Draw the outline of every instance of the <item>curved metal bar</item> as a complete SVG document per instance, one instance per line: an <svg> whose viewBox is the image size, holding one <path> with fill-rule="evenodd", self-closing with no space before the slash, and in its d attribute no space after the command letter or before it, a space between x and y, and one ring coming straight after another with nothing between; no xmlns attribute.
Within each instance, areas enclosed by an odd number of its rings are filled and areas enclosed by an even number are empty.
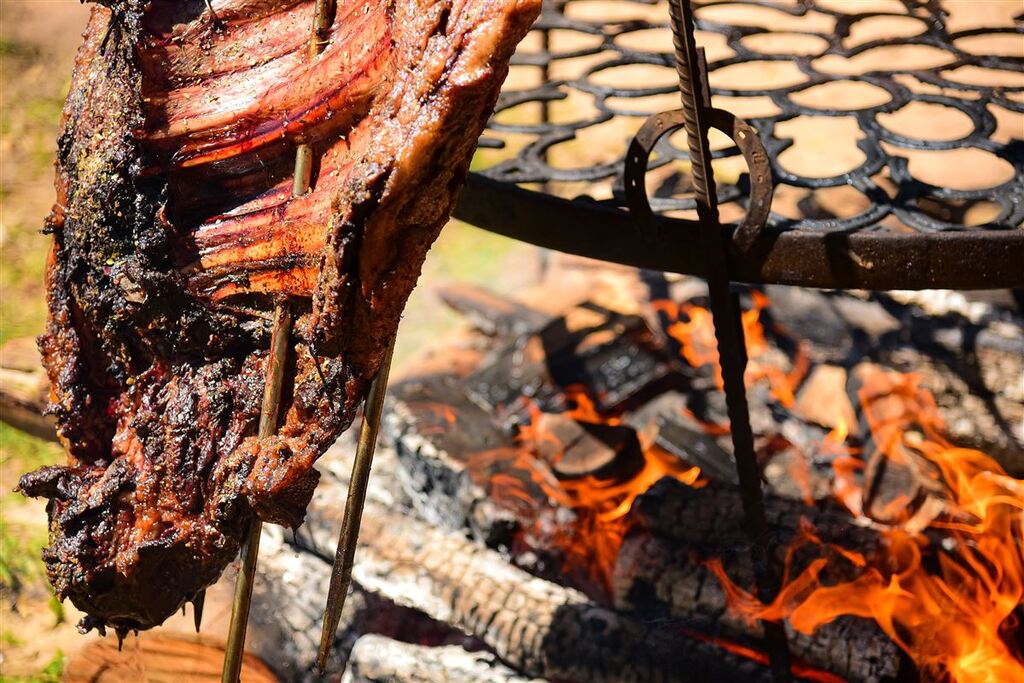
<svg viewBox="0 0 1024 683"><path fill-rule="evenodd" d="M732 241L743 250L749 249L754 245L769 219L773 188L770 162L756 130L744 121L724 110L708 109L710 125L729 136L737 145L747 164L751 180L747 215L732 234ZM650 116L630 144L624 167L624 190L631 217L645 239L652 242L657 236L657 223L646 192L646 174L650 155L662 137L683 127L684 113L681 108Z"/></svg>
<svg viewBox="0 0 1024 683"><path fill-rule="evenodd" d="M876 289L923 289L934 288L977 289L1016 288L1024 286L1024 230L965 230L903 235L884 231L849 230L824 233L817 229L781 230L769 226L752 250L730 249L730 275L736 282L767 283L827 288ZM630 214L614 205L585 198L569 200L471 173L454 212L456 218L495 233L558 251L641 268L707 277L708 265L697 246L697 221L657 217L658 236L651 242L635 238L636 230Z"/></svg>

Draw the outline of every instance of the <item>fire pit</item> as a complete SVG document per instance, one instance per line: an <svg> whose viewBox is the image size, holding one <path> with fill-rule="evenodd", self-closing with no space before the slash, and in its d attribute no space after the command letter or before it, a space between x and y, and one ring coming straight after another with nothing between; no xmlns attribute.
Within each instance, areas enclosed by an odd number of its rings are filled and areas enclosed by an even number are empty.
<svg viewBox="0 0 1024 683"><path fill-rule="evenodd" d="M928 300L906 304L887 297L769 287L744 292L756 452L766 480L765 508L772 559L785 569L780 597L767 606L749 594L754 577L714 356L713 335L705 288L689 278L669 284L670 298L635 299L629 308L616 308L607 292L643 286L632 275L614 274L615 285L567 307L542 294L570 279L558 275L574 267L560 259L546 284L517 302L465 286L443 291L443 299L472 320L476 331L435 349L394 382L384 420L385 445L376 466L355 573L356 587L333 650L339 668L359 633L379 633L357 644L346 664L352 680L410 679L431 670L438 681L470 665L478 680L691 680L765 680L770 676L758 618L784 618L796 676L802 680L935 680L950 672L971 681L970 659L983 650L992 666L1020 667L1013 644L1020 575L1019 481L1005 475L1024 473L1024 444L996 429L973 428L973 449L952 446L942 423L985 422L962 412L984 389L960 391L941 379L942 341L951 330L976 329L981 374L1020 375L1024 358L1018 319L989 307L976 324L956 313L930 314ZM288 658L298 676L314 654L322 586L327 579L351 447L341 444L305 526L290 543L278 538L266 546L254 616L257 652L277 652L282 616L290 628ZM1024 405L1011 382L990 385L1010 422L1024 418ZM673 320L662 327L659 311Z"/></svg>
<svg viewBox="0 0 1024 683"><path fill-rule="evenodd" d="M646 269L616 275L644 294L628 305L590 294L555 306L535 295L516 300L473 289L449 290L446 301L474 321L476 330L397 382L384 416L386 447L370 489L358 564L329 577L350 458L331 463L303 528L290 541L273 531L264 538L250 644L288 678L306 677L317 646L321 595L347 585L340 575L352 569L356 584L331 642L328 669L352 681L399 680L1013 680L1022 676L1020 606L1024 596L1022 443L1008 425L1024 418L1019 387L1024 351L1020 316L998 308L936 307L930 295L793 292L773 285L881 290L1020 288L1024 247L1024 150L1010 131L1021 122L1022 58L998 42L1024 33L1020 25L970 26L937 4L873 2L856 14L834 1L703 3L570 0L548 4L500 100L455 216L490 230L564 252ZM798 130L826 129L838 120L860 155L816 172L800 161ZM927 172L928 163L947 152L992 168L983 181L944 185ZM907 125L910 111L960 120L945 138ZM379 415L371 411L353 488L363 491ZM260 536L251 535L238 604L247 604ZM246 612L240 610L228 650L239 664ZM342 538L355 539L362 502L355 494L355 527L347 520ZM715 126L733 139L708 138ZM383 396L385 372L371 394ZM666 279L665 272L707 279Z"/></svg>

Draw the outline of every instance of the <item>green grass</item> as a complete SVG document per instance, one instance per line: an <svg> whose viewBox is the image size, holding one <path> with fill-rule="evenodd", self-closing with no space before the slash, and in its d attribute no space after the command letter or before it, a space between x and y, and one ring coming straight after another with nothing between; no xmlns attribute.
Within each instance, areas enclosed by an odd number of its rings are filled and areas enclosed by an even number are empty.
<svg viewBox="0 0 1024 683"><path fill-rule="evenodd" d="M29 676L10 676L0 675L0 683L60 683L65 666L65 658L63 652L58 650L54 658L43 667L37 674Z"/></svg>
<svg viewBox="0 0 1024 683"><path fill-rule="evenodd" d="M26 503L25 499L11 491L17 478L21 473L63 460L63 452L57 445L25 434L4 423L0 423L0 469L3 473L3 490L0 494L0 570L0 586L15 593L23 586L43 579L44 572L40 553L47 540L47 530L44 524L27 527L9 521L9 512Z"/></svg>
<svg viewBox="0 0 1024 683"><path fill-rule="evenodd" d="M37 335L41 332L45 318L44 270L49 238L40 234L43 219L52 201L52 178L61 107L68 84L51 76L37 47L8 40L0 41L0 89L3 93L3 107L0 113L0 135L3 139L4 184L0 189L0 212L3 216L0 240L0 344L16 337Z"/></svg>
<svg viewBox="0 0 1024 683"><path fill-rule="evenodd" d="M19 470L23 472L59 462L63 460L63 451L57 444L31 436L0 421L0 463L5 473L11 469Z"/></svg>
<svg viewBox="0 0 1024 683"><path fill-rule="evenodd" d="M517 254L525 254L532 249L508 238L484 231L459 221L451 221L444 229L428 254L419 285L414 291L406 307L397 341L395 356L396 364L416 355L423 349L435 345L438 338L463 323L463 318L438 302L430 290L430 285L464 283L480 285L500 292L502 279L507 278L510 270L515 268Z"/></svg>
<svg viewBox="0 0 1024 683"><path fill-rule="evenodd" d="M16 337L36 336L43 331L46 312L44 285L45 255L47 238L24 226L16 225L6 226L0 242L0 288L4 292L0 297L0 345Z"/></svg>

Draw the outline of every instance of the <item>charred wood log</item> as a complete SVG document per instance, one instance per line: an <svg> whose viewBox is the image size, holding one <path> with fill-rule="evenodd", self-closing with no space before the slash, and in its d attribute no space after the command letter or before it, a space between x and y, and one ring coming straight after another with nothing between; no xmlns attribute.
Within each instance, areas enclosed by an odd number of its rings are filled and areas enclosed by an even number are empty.
<svg viewBox="0 0 1024 683"><path fill-rule="evenodd" d="M420 521L370 503L366 508L353 577L360 588L449 624L479 639L506 662L528 676L575 681L701 681L705 680L746 681L764 680L768 672L761 665L694 639L664 623L646 624L595 604L580 592L534 577L510 565L501 555L476 544L461 535L443 531ZM299 545L312 541L313 552L332 552L339 516L338 507L320 508L314 498L303 534L298 536ZM326 480L321 489L338 485Z"/></svg>
<svg viewBox="0 0 1024 683"><path fill-rule="evenodd" d="M726 636L760 636L760 626L728 611L726 593L703 561L720 557L731 578L740 585L752 585L754 578L740 495L735 489L713 485L695 490L665 479L639 498L634 510L644 521L623 543L613 575L614 606L653 617L668 616L683 619L705 631L719 627ZM857 681L880 681L898 674L901 658L897 645L873 622L852 618L843 618L819 628L812 636L788 629L793 653L813 665ZM771 496L764 500L775 561L781 566L805 519L810 522L822 543L839 542L845 547L867 554L877 548L881 536L872 529L854 526L851 516L828 503L810 507L793 500ZM810 547L807 553L793 555L793 570L798 572L816 552ZM844 570L855 571L838 560L833 565L834 578L847 579Z"/></svg>
<svg viewBox="0 0 1024 683"><path fill-rule="evenodd" d="M726 595L719 580L704 563L702 557L684 546L647 534L638 534L623 541L613 578L614 603L617 608L652 618L679 618L700 632L717 634L728 638L763 637L761 625L729 610ZM901 660L899 648L871 621L849 617L843 617L821 627L811 635L798 632L786 625L791 652L807 664L839 675L848 680L862 682L878 682L891 679L899 673ZM753 585L753 572L745 552L730 553L727 565L730 577L745 585Z"/></svg>
<svg viewBox="0 0 1024 683"><path fill-rule="evenodd" d="M470 652L458 646L429 647L402 642L378 635L368 634L357 641L349 657L348 666L340 683L434 683L440 681L451 683L543 683L540 679L524 677L502 663L491 653L485 651Z"/></svg>
<svg viewBox="0 0 1024 683"><path fill-rule="evenodd" d="M573 386L586 386L595 399L597 409L602 412L612 412L635 406L671 387L678 378L675 360L669 357L642 317L634 315L625 315L593 304L584 304L572 308L534 333L520 336L501 349L476 372L466 379L467 390L484 405L497 409L508 407L522 397L530 397L546 410L557 408L562 399L562 389Z"/></svg>
<svg viewBox="0 0 1024 683"><path fill-rule="evenodd" d="M632 514L639 515L642 525L653 534L700 551L720 549L734 549L742 554L748 551L741 496L736 488L713 484L700 488L692 488L669 479L663 479L637 499ZM801 502L776 496L766 496L764 502L768 528L778 562L784 560L786 548L799 532L803 520L809 521L823 542L842 543L863 553L869 553L877 547L881 539L877 531L857 525L849 513L834 504L823 503L810 507Z"/></svg>

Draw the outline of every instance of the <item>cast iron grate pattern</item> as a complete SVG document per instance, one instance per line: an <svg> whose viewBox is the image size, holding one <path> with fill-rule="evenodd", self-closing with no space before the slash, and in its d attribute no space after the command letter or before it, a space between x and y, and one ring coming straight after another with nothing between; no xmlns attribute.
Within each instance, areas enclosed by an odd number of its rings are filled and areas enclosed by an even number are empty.
<svg viewBox="0 0 1024 683"><path fill-rule="evenodd" d="M964 214L979 203L989 204L981 225L972 226L972 233L1015 230L1024 222L1024 140L996 134L999 109L1013 123L1024 111L1024 56L990 53L995 40L1019 37L1024 45L1024 14L1004 24L951 31L942 2L905 0L859 2L742 0L699 4L697 14L698 44L710 44L708 66L715 106L732 109L758 129L771 159L776 182L805 191L794 214L772 213L769 226L775 230L853 231L858 230L924 234L964 230ZM512 63L538 70L541 81L527 88L510 77L481 146L476 171L488 178L570 198L581 196L598 199L584 204L623 208L622 183L623 160L629 137L649 114L680 106L667 97L677 94L666 4L631 0L557 0L548 3L534 31L538 39L524 44ZM855 142L864 156L859 165L834 176L818 177L793 172L779 159L794 142L780 131L781 123L800 117L853 117L861 138ZM904 150L940 151L971 148L998 158L1013 172L992 186L963 189L936 186L913 176ZM952 139L918 138L886 128L879 116L899 111L914 102L954 109L970 120L969 131ZM602 124L609 130L609 144L618 144L617 157L596 163L562 165L554 161L566 144L590 145L585 131ZM861 108L817 106L823 98L809 91L835 83L871 85L869 103ZM766 87L724 85L719 76L755 62L785 70L787 78ZM694 209L695 204L678 172L656 189L650 203L657 212ZM850 186L862 195L852 215L837 216L814 201L814 190ZM652 170L686 158L684 138L666 135L652 156ZM747 190L745 174L719 184L719 202L742 208ZM770 115L746 116L732 98L769 98L776 111ZM892 34L851 44L852 33L887 20ZM899 59L901 45L929 50L927 69ZM761 25L766 14L789 35L771 44L763 39L774 31ZM588 102L575 113L565 106L561 115L550 116L562 101ZM739 149L731 146L715 150L714 159L739 158ZM541 115L525 115L532 105ZM639 79L637 65L648 67Z"/></svg>

